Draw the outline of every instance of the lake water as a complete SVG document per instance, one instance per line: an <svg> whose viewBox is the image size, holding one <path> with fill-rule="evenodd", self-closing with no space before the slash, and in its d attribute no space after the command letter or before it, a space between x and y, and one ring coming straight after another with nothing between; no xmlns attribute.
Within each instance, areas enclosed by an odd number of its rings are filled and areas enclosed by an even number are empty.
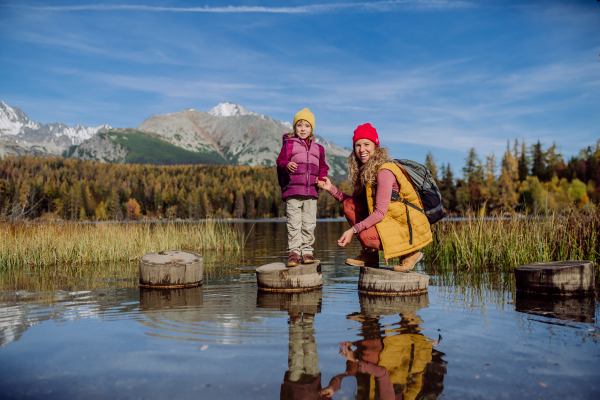
<svg viewBox="0 0 600 400"><path fill-rule="evenodd" d="M205 255L205 278L201 288L161 291L139 289L133 267L92 277L35 275L0 288L0 399L129 398L152 399L182 398L227 399L321 399L318 391L332 384L336 390L332 399L426 399L447 398L470 399L600 399L600 348L599 305L595 297L549 301L515 296L513 275L488 275L472 278L467 275L435 274L435 266L419 265L418 270L430 272L430 287L427 295L391 298L362 296L357 292L358 269L344 265L345 259L359 251L356 242L347 248L339 248L335 241L347 227L344 222L318 222L314 255L322 261L323 290L291 295L258 292L254 271L258 266L286 258L286 229L282 222L236 223L237 229L250 232L243 260ZM363 367L357 371L357 363L348 363L339 354L340 342L352 342Z"/></svg>

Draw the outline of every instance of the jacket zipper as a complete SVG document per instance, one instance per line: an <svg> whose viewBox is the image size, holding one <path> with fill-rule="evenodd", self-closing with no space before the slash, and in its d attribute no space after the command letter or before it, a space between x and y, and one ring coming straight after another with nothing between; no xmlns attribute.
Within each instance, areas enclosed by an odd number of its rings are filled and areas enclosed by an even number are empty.
<svg viewBox="0 0 600 400"><path fill-rule="evenodd" d="M309 182L309 148L307 144L307 168L306 177L307 181L306 190L306 196L308 196L308 192L309 192L308 188Z"/></svg>

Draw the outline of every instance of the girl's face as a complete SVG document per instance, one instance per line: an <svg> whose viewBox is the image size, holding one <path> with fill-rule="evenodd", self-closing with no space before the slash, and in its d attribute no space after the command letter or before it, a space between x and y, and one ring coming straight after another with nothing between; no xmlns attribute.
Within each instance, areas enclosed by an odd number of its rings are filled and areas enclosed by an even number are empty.
<svg viewBox="0 0 600 400"><path fill-rule="evenodd" d="M304 120L301 120L296 123L295 130L296 133L300 139L304 140L309 137L312 132L312 127L310 123Z"/></svg>
<svg viewBox="0 0 600 400"><path fill-rule="evenodd" d="M364 164L371 158L375 150L376 146L374 142L368 139L360 139L355 142L354 147L354 151L359 160Z"/></svg>

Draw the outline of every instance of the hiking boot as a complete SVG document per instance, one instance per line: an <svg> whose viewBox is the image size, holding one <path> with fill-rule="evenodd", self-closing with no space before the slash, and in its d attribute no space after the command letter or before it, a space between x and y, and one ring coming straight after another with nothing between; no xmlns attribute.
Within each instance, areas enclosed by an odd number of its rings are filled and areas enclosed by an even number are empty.
<svg viewBox="0 0 600 400"><path fill-rule="evenodd" d="M346 262L347 265L362 267L364 266L377 267L379 264L379 251L376 249L364 248L364 246L357 256L353 259L347 259Z"/></svg>
<svg viewBox="0 0 600 400"><path fill-rule="evenodd" d="M392 270L399 272L407 272L413 269L418 262L423 258L423 254L419 250L409 254L405 256L401 259L400 265L394 266Z"/></svg>
<svg viewBox="0 0 600 400"><path fill-rule="evenodd" d="M295 252L291 252L288 259L287 263L287 267L293 267L298 266L301 261L301 259L300 255L296 254Z"/></svg>
<svg viewBox="0 0 600 400"><path fill-rule="evenodd" d="M305 265L306 264L314 263L314 259L313 255L307 254L306 254L302 256L302 261Z"/></svg>

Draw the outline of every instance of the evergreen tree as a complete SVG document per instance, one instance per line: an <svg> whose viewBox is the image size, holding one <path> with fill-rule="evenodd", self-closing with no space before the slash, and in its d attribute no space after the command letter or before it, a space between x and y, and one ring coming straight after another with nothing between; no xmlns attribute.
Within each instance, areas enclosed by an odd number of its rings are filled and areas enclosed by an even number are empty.
<svg viewBox="0 0 600 400"><path fill-rule="evenodd" d="M519 180L523 182L526 178L528 174L529 168L529 160L527 156L526 149L525 141L524 138L521 144L521 151L518 160L518 168Z"/></svg>
<svg viewBox="0 0 600 400"><path fill-rule="evenodd" d="M542 146L539 140L536 144L533 144L530 150L531 156L531 175L537 177L540 179L544 179L546 175L546 165L545 154L542 149Z"/></svg>
<svg viewBox="0 0 600 400"><path fill-rule="evenodd" d="M454 180L453 173L449 163L445 167L442 163L442 179L440 183L440 192L442 199L442 203L447 212L455 212L457 204L456 203L456 186Z"/></svg>
<svg viewBox="0 0 600 400"><path fill-rule="evenodd" d="M463 167L463 175L467 183L470 183L472 181L479 183L483 180L483 169L481 163L481 161L478 156L475 149L471 148L466 159L465 167Z"/></svg>
<svg viewBox="0 0 600 400"><path fill-rule="evenodd" d="M432 176L435 181L438 182L438 173L436 164L434 160L434 157L431 151L428 151L426 158L425 163L426 168L432 173Z"/></svg>
<svg viewBox="0 0 600 400"><path fill-rule="evenodd" d="M546 170L544 176L544 180L547 181L551 180L557 171L558 165L564 162L561 154L557 153L558 147L555 142L551 145L546 152L544 157L546 161Z"/></svg>

